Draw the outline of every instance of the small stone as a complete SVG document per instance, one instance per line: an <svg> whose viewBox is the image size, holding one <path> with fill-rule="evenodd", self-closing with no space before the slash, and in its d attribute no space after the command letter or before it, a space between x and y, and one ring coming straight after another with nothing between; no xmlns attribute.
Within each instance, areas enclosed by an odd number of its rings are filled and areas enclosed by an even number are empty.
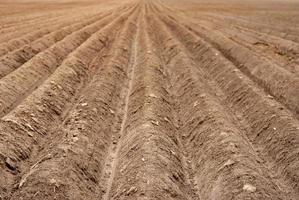
<svg viewBox="0 0 299 200"><path fill-rule="evenodd" d="M82 103L81 106L85 107L85 106L89 105L86 103Z"/></svg>
<svg viewBox="0 0 299 200"><path fill-rule="evenodd" d="M157 126L159 126L159 121L153 121L152 119L151 123Z"/></svg>
<svg viewBox="0 0 299 200"><path fill-rule="evenodd" d="M254 185L248 184L246 184L243 186L243 190L250 192L255 192L256 191L256 187L252 186Z"/></svg>
<svg viewBox="0 0 299 200"><path fill-rule="evenodd" d="M56 186L57 187L59 187L59 185L57 181L53 178L51 180L50 178L50 183Z"/></svg>
<svg viewBox="0 0 299 200"><path fill-rule="evenodd" d="M114 114L116 112L114 110L110 109L109 108L110 113Z"/></svg>
<svg viewBox="0 0 299 200"><path fill-rule="evenodd" d="M201 94L200 97L202 98L206 97L206 94Z"/></svg>
<svg viewBox="0 0 299 200"><path fill-rule="evenodd" d="M166 117L164 117L164 119L165 121L170 123L170 120Z"/></svg>
<svg viewBox="0 0 299 200"><path fill-rule="evenodd" d="M32 131L34 131L33 127L29 124L26 124L27 127Z"/></svg>
<svg viewBox="0 0 299 200"><path fill-rule="evenodd" d="M50 183L53 184L57 183L56 182L56 181L53 177L51 180L50 178Z"/></svg>
<svg viewBox="0 0 299 200"><path fill-rule="evenodd" d="M277 130L274 126L273 130Z"/></svg>
<svg viewBox="0 0 299 200"><path fill-rule="evenodd" d="M269 95L266 96L270 99L273 99L273 96Z"/></svg>
<svg viewBox="0 0 299 200"><path fill-rule="evenodd" d="M28 136L33 137L34 136L32 132L27 132Z"/></svg>
<svg viewBox="0 0 299 200"><path fill-rule="evenodd" d="M78 132L74 132L73 134L73 138L74 137L78 136L79 133Z"/></svg>
<svg viewBox="0 0 299 200"><path fill-rule="evenodd" d="M140 159L144 162L145 160L145 158Z"/></svg>
<svg viewBox="0 0 299 200"><path fill-rule="evenodd" d="M127 192L127 193L125 194L130 195L137 192L139 190L135 187L131 187Z"/></svg>
<svg viewBox="0 0 299 200"><path fill-rule="evenodd" d="M226 161L223 166L225 167L228 166L232 165L236 162L230 159Z"/></svg>
<svg viewBox="0 0 299 200"><path fill-rule="evenodd" d="M12 158L7 157L5 161L6 166L10 169L12 170L16 170L17 169L17 165L16 162L11 159Z"/></svg>
<svg viewBox="0 0 299 200"><path fill-rule="evenodd" d="M36 123L38 123L38 119L34 117L32 117L32 120Z"/></svg>
<svg viewBox="0 0 299 200"><path fill-rule="evenodd" d="M195 107L199 104L198 101L196 101L193 103L193 107Z"/></svg>
<svg viewBox="0 0 299 200"><path fill-rule="evenodd" d="M156 98L158 98L156 95L151 93L150 95L149 93L149 97Z"/></svg>

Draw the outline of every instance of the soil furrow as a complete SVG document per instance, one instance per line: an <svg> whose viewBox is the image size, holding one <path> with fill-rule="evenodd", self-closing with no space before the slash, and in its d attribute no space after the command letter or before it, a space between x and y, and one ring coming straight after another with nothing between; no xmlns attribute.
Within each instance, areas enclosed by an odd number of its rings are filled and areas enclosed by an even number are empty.
<svg viewBox="0 0 299 200"><path fill-rule="evenodd" d="M53 45L62 40L73 32L77 31L87 26L96 22L101 19L101 20L105 20L106 16L109 20L109 15L107 16L100 15L90 20L84 20L86 21L76 23L63 28L60 30L52 32L41 38L31 43L29 44L31 45L26 45L0 58L0 79L30 60L32 58L39 53L46 50L48 48Z"/></svg>
<svg viewBox="0 0 299 200"><path fill-rule="evenodd" d="M62 199L96 199L94 192L98 186L98 182L102 172L101 167L109 141L111 141L111 127L108 126L116 119L114 115L109 108L113 109L120 97L120 89L122 86L120 79L125 80L125 68L128 61L129 51L127 47L131 40L131 36L134 32L135 26L132 22L137 19L135 13L125 24L124 30L120 36L113 49L119 49L115 52L111 51L112 56L106 57L109 61L104 68L95 69L94 75L91 81L79 96L76 105L70 109L62 125L58 128L53 130L54 135L49 137L50 141L42 145L41 152L36 155L38 159L32 158L30 170L24 174L18 185L19 189L14 192L12 199L17 199L22 196L25 199L39 199L44 194L49 199L57 198ZM117 27L110 26L109 31L107 27L107 33L99 32L98 36L105 38L105 37L118 38L118 36L110 33ZM116 20L118 24L122 24L128 16L128 14L122 16L122 20ZM89 42L99 48L102 39L97 38L99 44L96 44L92 41ZM96 140L88 140L89 136L94 136ZM51 174L50 180L43 175ZM98 96L98 92L102 92L102 96ZM57 192L53 194L53 187ZM32 184L37 186L31 189ZM35 193L41 191L40 195ZM119 66L123 66L121 71ZM70 175L64 174L72 172ZM106 107L109 102L110 106ZM82 52L87 52L82 49ZM37 182L36 177L39 177ZM96 49L91 50L96 51Z"/></svg>
<svg viewBox="0 0 299 200"><path fill-rule="evenodd" d="M24 35L30 36L30 33L42 31L43 32L50 32L56 30L52 28L60 24L68 22L69 24L74 19L73 17L73 13L77 11L74 9L72 10L65 11L59 14L54 12L52 14L48 15L48 19L46 18L47 14L44 13L44 17L47 19L40 19L38 18L32 22L28 23L25 21L20 25L22 26L13 26L9 28L5 29L1 29L0 42L5 42L16 39L16 38L20 38L24 37ZM97 14L100 9L92 8L88 7L90 8L81 8L81 12L83 13L85 12L84 16L92 16L93 14Z"/></svg>
<svg viewBox="0 0 299 200"><path fill-rule="evenodd" d="M209 13L210 14L206 15L213 19L214 18L222 20L224 20L227 22L231 23L231 24L240 26L250 30L257 30L268 35L272 35L278 37L299 43L299 41L298 32L289 30L280 30L274 29L277 27L268 27L262 24L244 19L229 17L222 15L221 16Z"/></svg>
<svg viewBox="0 0 299 200"><path fill-rule="evenodd" d="M188 20L190 20L190 22L195 21L201 21L200 24L201 24L203 20L209 23L216 25L216 24L221 26L225 25L226 26L222 28L228 28L231 30L235 28L244 32L252 34L258 37L262 37L263 38L271 41L272 42L278 42L282 41L282 43L288 44L293 44L298 45L298 34L289 35L288 31L290 27L286 30L281 31L280 33L272 29L271 31L271 28L275 28L272 26L270 29L269 27L253 26L245 26L251 23L250 22L250 21L242 19L238 17L234 16L226 16L224 13L218 14L210 12L200 12L194 16L192 17L190 16L188 12L182 11L183 10L174 9L165 5L161 4L163 7L169 11L178 13L180 17L185 18L185 16L188 16ZM293 48L291 47L287 47L289 48L282 50L285 51L289 51ZM272 39L274 40L270 40L270 38ZM297 39L293 39L296 38L297 36Z"/></svg>
<svg viewBox="0 0 299 200"><path fill-rule="evenodd" d="M199 194L202 199L228 199L233 198L244 199L248 198L259 199L272 199L289 198L286 192L281 189L277 182L273 180L271 171L261 164L261 160L250 144L243 136L244 134L230 120L229 115L221 105L213 93L211 95L212 88L208 85L202 75L196 76L195 67L194 63L190 61L187 55L183 53L184 49L180 48L180 44L176 42L172 35L164 35L159 41L169 41L164 45L166 48L166 53L170 59L168 64L178 99L179 104L178 113L182 126L180 130L189 154L189 160ZM254 192L247 190L247 186L257 189ZM157 20L154 24L159 24Z"/></svg>
<svg viewBox="0 0 299 200"><path fill-rule="evenodd" d="M62 19L61 18L58 22L59 22L57 25L57 20L51 23L48 21L46 28L42 29L36 31L36 28L32 27L33 32L26 34L19 38L15 38L5 43L2 43L0 49L0 56L2 56L7 53L22 47L23 46L27 45L38 39L42 37L46 37L46 35L49 35L56 30L62 27L72 24L77 23L83 20L88 21L92 21L94 17L94 19L100 20L100 18L104 17L112 13L113 12L125 12L127 9L123 6L119 8L115 8L112 12L111 10L103 12L96 12L96 14L91 14L95 11L87 15L86 13L82 14L74 19L74 16L64 16L62 21Z"/></svg>
<svg viewBox="0 0 299 200"><path fill-rule="evenodd" d="M158 28L163 34L150 35L153 42L153 45L157 47L155 53L161 56L158 57L163 61L164 69L164 73L168 76L163 78L167 80L167 89L172 99L172 122L176 129L175 133L178 144L177 144L180 150L181 156L181 161L185 172L184 173L186 177L186 183L188 184L189 190L190 199L195 199L193 200L199 199L199 192L197 189L196 185L194 178L194 173L193 173L190 165L191 161L188 157L188 154L185 142L183 139L181 131L182 121L178 108L183 107L178 99L177 92L175 89L175 86L178 80L174 80L174 77L178 77L172 71L173 64L170 64L176 62L176 54L171 50L175 49L175 45L172 47L171 38L167 38L168 35L163 26L154 20L153 20L156 16L151 13L152 6L150 6L149 11L149 17L148 21L150 21L151 27L150 32L154 32ZM184 62L180 65L174 67L181 68L184 66L189 66L189 62ZM164 48L158 48L163 44ZM166 121L169 118L165 118Z"/></svg>
<svg viewBox="0 0 299 200"><path fill-rule="evenodd" d="M64 15L58 17L56 20L53 15L49 20L45 20L40 23L36 22L32 26L25 25L28 29L22 28L14 27L6 34L1 33L0 37L0 41L4 42L1 44L0 53L1 56L6 51L8 47L15 49L22 46L22 45L27 44L33 41L38 37L40 37L50 33L56 30L60 27L64 25L65 26L73 23L77 20L81 20L85 18L91 18L95 15L99 15L101 12L98 11L97 7L94 8L84 9L80 10L79 15L74 18L73 14L76 10L68 13L64 13ZM109 13L111 11L107 10L107 11L102 11L103 15L105 12ZM115 11L119 10L116 7L114 10ZM28 30L25 32L23 31Z"/></svg>
<svg viewBox="0 0 299 200"><path fill-rule="evenodd" d="M8 28L15 27L22 29L22 28L34 25L41 24L50 19L56 19L54 18L60 19L58 18L63 19L64 16L71 15L72 12L79 8L61 9L59 10L55 9L51 9L47 11L43 11L35 13L31 12L29 14L25 7L24 8L23 6L22 11L26 13L25 15L20 13L17 14L19 15L11 15L0 18L0 20L1 28L0 33L11 32L11 30L7 30ZM88 9L85 7L81 7L82 11L90 9L90 6Z"/></svg>
<svg viewBox="0 0 299 200"><path fill-rule="evenodd" d="M58 68L50 78L39 88L27 98L24 102L8 115L4 117L1 123L1 161L1 167L5 169L2 173L9 181L12 174L17 174L24 168L26 168L26 163L21 166L18 162L26 159L39 148L44 148L36 145L42 145L42 143L56 121L62 117L64 110L71 105L75 95L86 83L87 79L95 69L89 69L91 60L96 53L101 53L102 50L110 47L108 45L114 36L115 32L111 34L112 31L116 31L125 18L131 12L125 13L114 21L109 25L95 34L67 58L62 66ZM11 171L5 168L5 161L8 157L16 163L17 167ZM54 132L50 133L55 135Z"/></svg>
<svg viewBox="0 0 299 200"><path fill-rule="evenodd" d="M103 171L102 180L103 178L102 183L107 183L106 184L106 188L102 188L102 192L105 191L101 198L101 199L105 200L109 200L110 193L115 175L115 172L117 164L119 151L120 147L119 142L115 145L116 140L114 140L110 146L108 151L108 155L105 162L105 167ZM124 102L123 114L122 115L123 117L118 135L121 138L123 134L128 115L128 111L129 99L132 89L132 85L134 77L135 70L137 59L137 51L138 53L137 44L137 39L139 35L139 28L136 32L136 33L132 42L132 44L129 63L128 64L129 69L128 70L128 86L125 97ZM138 24L138 22L135 23Z"/></svg>
<svg viewBox="0 0 299 200"><path fill-rule="evenodd" d="M5 31L9 28L13 27L22 26L27 23L30 22L39 22L48 18L48 19L51 18L55 19L55 17L59 17L62 15L60 14L54 13L56 14L50 13L42 13L38 15L28 16L20 18L12 16L11 17L10 15L11 19L10 21L8 16L5 16L8 18L5 18L7 20L4 20L4 18L0 21L1 26L0 24L1 29L0 33L5 33Z"/></svg>
<svg viewBox="0 0 299 200"><path fill-rule="evenodd" d="M216 48L228 59L235 64L236 67L254 81L268 93L272 96L278 101L286 106L299 118L299 104L297 103L299 99L299 78L295 75L277 65L270 60L263 57L253 52L249 49L241 45L226 37L220 32L216 30L212 30L200 24L199 23L196 27L192 27L183 22L187 28L206 40Z"/></svg>
<svg viewBox="0 0 299 200"><path fill-rule="evenodd" d="M54 200L231 200L295 200L299 199L299 30L299 2L292 0L122 0L0 0L0 200Z"/></svg>
<svg viewBox="0 0 299 200"><path fill-rule="evenodd" d="M137 46L139 56L135 68L135 74L132 81L132 91L129 97L128 110L128 115L124 124L124 129L117 145L118 152L114 178L110 192L107 199L185 199L192 199L189 193L190 189L186 182L186 177L184 171L177 139L175 135L175 127L171 121L173 120L170 96L165 88L163 68L155 52L155 48L150 43L146 30L146 25L141 21Z"/></svg>
<svg viewBox="0 0 299 200"><path fill-rule="evenodd" d="M218 49L225 56L232 62L245 74L262 87L267 92L277 100L285 105L299 118L299 107L298 103L299 97L299 80L298 76L290 73L270 60L264 57L260 54L256 54L249 49L227 38L221 33L217 36L213 37L212 31L205 32L201 29L200 33L205 33L199 35L206 39ZM197 35L200 32L196 31ZM207 35L211 36L210 39Z"/></svg>
<svg viewBox="0 0 299 200"><path fill-rule="evenodd" d="M47 19L55 19L60 17L63 16L62 14L44 13L39 16L32 16L31 18L27 19L26 18L20 19L19 20L15 19L16 21L5 22L1 21L0 24L1 29L0 32L1 34L6 32L10 32L11 30L8 28L16 27L21 28L25 25L29 24L30 22L39 23Z"/></svg>
<svg viewBox="0 0 299 200"><path fill-rule="evenodd" d="M279 38L274 36L270 36L265 34L253 31L244 30L238 26L234 27L229 26L224 23L215 22L211 22L201 19L196 22L194 20L194 24L199 24L203 25L207 27L211 30L216 30L224 34L230 39L241 45L245 46L251 50L256 52L257 54L262 55L269 60L274 60L275 64L280 66L280 67L285 69L298 76L299 74L299 67L293 64L299 56L299 45L296 43Z"/></svg>
<svg viewBox="0 0 299 200"><path fill-rule="evenodd" d="M237 71L233 65L222 57L220 53L201 39L191 34L187 30L171 25L173 22L164 18L172 29L174 29L178 37L192 53L199 66L206 74L209 79L214 80L223 91L226 97L225 101L234 111L239 119L247 129L246 133L249 140L262 155L269 161L268 165L273 167L273 170L281 174L290 181L292 186L297 192L298 176L296 169L298 166L296 158L298 145L298 138L296 133L298 133L298 121L286 110L270 98L262 91L257 88L252 82ZM206 60L207 56L210 60ZM258 120L256 116L260 116ZM283 152L290 152L287 154Z"/></svg>
<svg viewBox="0 0 299 200"><path fill-rule="evenodd" d="M29 37L33 34L43 34L48 33L52 30L47 29L50 27L60 23L67 17L65 16L60 16L58 17L53 17L53 18L49 20L45 20L40 23L37 22L32 24L31 26L26 24L24 27L12 27L8 29L5 32L7 33L1 33L0 39L0 43L5 45L5 43L10 42L11 42L17 39L22 39L25 35L25 38L31 38ZM47 28L43 28L46 26L48 26Z"/></svg>
<svg viewBox="0 0 299 200"><path fill-rule="evenodd" d="M86 23L87 26L89 21L90 22L89 24L94 21L98 20L105 16L106 16L111 13L109 12L105 13L101 13L97 14L94 16L88 16L88 17L84 15L74 19L74 17L71 18L57 25L56 26L56 21L55 25L47 24L47 28L45 29L40 30L24 35L23 37L8 41L8 42L1 44L0 52L0 56L4 56L1 59L5 58L5 54L11 53L18 50L19 52L22 48L24 49L27 45L27 48L29 48L33 45L34 47L34 42L37 43L47 39L48 37L52 37L56 35L58 36L60 31L61 31L68 28L65 27L78 26L81 22L81 24Z"/></svg>
<svg viewBox="0 0 299 200"><path fill-rule="evenodd" d="M4 77L0 81L0 116L4 117L3 116L12 110L17 106L51 75L60 65L66 62L65 59L67 59L71 52L76 52L75 50L87 40L91 35L111 21L113 18L108 17L94 23L74 32L44 51L38 54L29 61L11 73Z"/></svg>

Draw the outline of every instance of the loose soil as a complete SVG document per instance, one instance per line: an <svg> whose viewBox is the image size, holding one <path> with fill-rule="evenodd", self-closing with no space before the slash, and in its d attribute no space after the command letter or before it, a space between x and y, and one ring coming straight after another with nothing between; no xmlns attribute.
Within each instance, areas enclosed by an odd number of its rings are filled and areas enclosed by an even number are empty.
<svg viewBox="0 0 299 200"><path fill-rule="evenodd" d="M217 200L240 199L299 200L299 26L299 2L270 0L265 1L215 0L210 1L200 0L167 0L85 1L79 0L49 1L20 0L13 2L0 0L0 200L39 199L91 200L95 199L110 200Z"/></svg>

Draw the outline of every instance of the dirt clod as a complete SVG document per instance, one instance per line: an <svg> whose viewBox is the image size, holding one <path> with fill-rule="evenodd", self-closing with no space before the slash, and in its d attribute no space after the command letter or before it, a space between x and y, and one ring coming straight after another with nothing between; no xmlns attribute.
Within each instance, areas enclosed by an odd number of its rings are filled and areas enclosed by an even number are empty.
<svg viewBox="0 0 299 200"><path fill-rule="evenodd" d="M7 159L6 157L5 163L8 168L12 170L17 170L17 163L12 159L8 157Z"/></svg>
<svg viewBox="0 0 299 200"><path fill-rule="evenodd" d="M255 192L256 191L256 187L252 186L254 185L248 184L246 184L243 186L243 190L250 192Z"/></svg>

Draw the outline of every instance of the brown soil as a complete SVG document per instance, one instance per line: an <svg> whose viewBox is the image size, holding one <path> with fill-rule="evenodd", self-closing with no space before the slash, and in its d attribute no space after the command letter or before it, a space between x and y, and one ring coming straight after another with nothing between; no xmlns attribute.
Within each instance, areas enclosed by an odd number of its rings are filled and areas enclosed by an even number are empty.
<svg viewBox="0 0 299 200"><path fill-rule="evenodd" d="M19 0L13 3L5 0L0 1L0 200L17 199L118 200L146 199L151 200L217 200L242 199L299 200L299 27L299 4L294 1L267 0L263 2L255 1L158 0L94 1L71 0L53 1Z"/></svg>

